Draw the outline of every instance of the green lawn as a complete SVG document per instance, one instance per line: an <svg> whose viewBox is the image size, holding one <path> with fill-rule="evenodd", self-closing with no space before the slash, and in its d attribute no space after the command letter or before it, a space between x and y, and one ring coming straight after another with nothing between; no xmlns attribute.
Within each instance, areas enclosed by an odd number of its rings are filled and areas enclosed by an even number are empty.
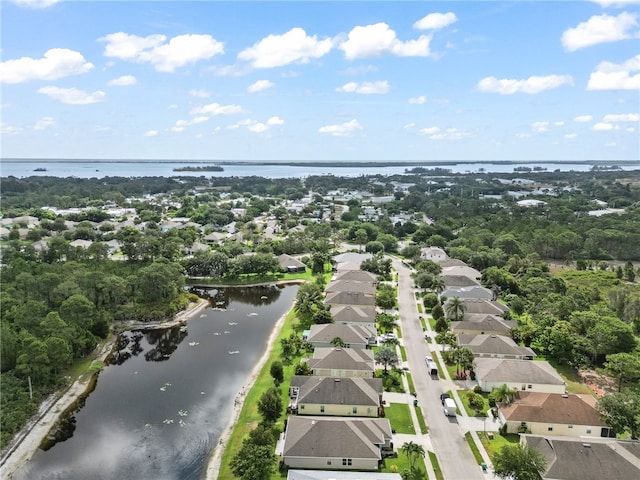
<svg viewBox="0 0 640 480"><path fill-rule="evenodd" d="M416 434L412 420L408 404L400 403L392 403L384 407L385 417L390 421L392 429L397 433L410 434Z"/></svg>
<svg viewBox="0 0 640 480"><path fill-rule="evenodd" d="M445 480L439 465L439 463L436 456L434 452L429 451L428 453L430 461L436 477L436 480Z"/></svg>
<svg viewBox="0 0 640 480"><path fill-rule="evenodd" d="M412 378L411 374L408 372L405 373L409 389L409 392L414 392L416 391L415 388Z"/></svg>
<svg viewBox="0 0 640 480"><path fill-rule="evenodd" d="M421 316L419 317L423 331L426 331L427 327L426 328L426 323L424 317Z"/></svg>
<svg viewBox="0 0 640 480"><path fill-rule="evenodd" d="M401 445L394 445L394 447L398 453L398 458L385 458L382 463L383 464L381 472L386 473L398 473L410 469L410 464L408 458L400 449ZM426 469L423 458L418 458L415 466L418 472L418 476L414 478L427 479Z"/></svg>
<svg viewBox="0 0 640 480"><path fill-rule="evenodd" d="M489 409L488 397L489 393L484 392L480 393L484 400L484 405L482 409L477 412L472 409L469 405L467 398L468 393L472 392L472 390L459 390L458 394L463 404L465 410L468 416L473 417L485 417L486 413Z"/></svg>
<svg viewBox="0 0 640 480"><path fill-rule="evenodd" d="M420 406L416 406L415 408L417 417L418 419L419 426L422 434L428 434L428 429L426 424L424 418L421 407Z"/></svg>
<svg viewBox="0 0 640 480"><path fill-rule="evenodd" d="M405 362L407 361L407 357L405 348L402 346L400 346L400 350L401 356L402 361Z"/></svg>
<svg viewBox="0 0 640 480"><path fill-rule="evenodd" d="M388 375L384 375L384 369L378 369L375 373L375 378L382 378L383 382L383 387L385 391L392 392L401 393L405 393L405 391L402 380L402 374L400 370L388 369L387 374Z"/></svg>
<svg viewBox="0 0 640 480"><path fill-rule="evenodd" d="M518 434L508 434L504 436L497 433L493 433L493 439L489 439L485 432L477 432L478 435L482 443L490 458L493 459L495 452L499 451L503 446L508 445L519 444L520 439Z"/></svg>
<svg viewBox="0 0 640 480"><path fill-rule="evenodd" d="M559 374L565 381L567 385L566 388L568 393L579 394L585 394L596 395L582 380L575 369L565 364L561 364L553 359L546 359L549 363Z"/></svg>
<svg viewBox="0 0 640 480"><path fill-rule="evenodd" d="M465 434L465 438L470 447L475 459L478 464L481 464L484 460L474 440L471 435L471 432L466 432Z"/></svg>

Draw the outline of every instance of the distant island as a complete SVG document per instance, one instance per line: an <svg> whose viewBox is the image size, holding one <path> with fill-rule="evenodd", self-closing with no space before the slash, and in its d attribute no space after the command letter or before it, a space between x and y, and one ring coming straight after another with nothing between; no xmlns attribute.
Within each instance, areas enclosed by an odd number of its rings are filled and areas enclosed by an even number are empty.
<svg viewBox="0 0 640 480"><path fill-rule="evenodd" d="M209 165L207 166L193 166L177 167L172 170L175 172L220 172L224 171L223 167L216 165Z"/></svg>
<svg viewBox="0 0 640 480"><path fill-rule="evenodd" d="M46 168L40 167L39 168L35 168L34 171L35 172L46 172L47 170Z"/></svg>

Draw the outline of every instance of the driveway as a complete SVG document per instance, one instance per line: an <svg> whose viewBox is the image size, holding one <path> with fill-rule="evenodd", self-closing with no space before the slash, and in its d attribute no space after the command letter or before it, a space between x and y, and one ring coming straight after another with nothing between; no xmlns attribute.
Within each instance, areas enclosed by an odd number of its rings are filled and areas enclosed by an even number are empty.
<svg viewBox="0 0 640 480"><path fill-rule="evenodd" d="M439 379L433 379L428 375L424 357L430 353L429 345L425 342L421 324L419 320L410 268L397 259L393 259L393 265L398 273L398 311L402 333L402 339L419 404L422 408L429 431L430 440L445 480L463 480L486 479L490 474L483 474L481 468L477 463L464 437L464 433L470 425L470 419L460 420L465 425L460 425L457 418L445 417L439 395L453 387L449 382Z"/></svg>

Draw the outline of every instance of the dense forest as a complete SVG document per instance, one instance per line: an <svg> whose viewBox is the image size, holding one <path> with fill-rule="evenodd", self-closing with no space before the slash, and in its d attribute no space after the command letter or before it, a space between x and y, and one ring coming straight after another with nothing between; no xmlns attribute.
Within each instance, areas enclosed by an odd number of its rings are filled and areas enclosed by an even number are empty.
<svg viewBox="0 0 640 480"><path fill-rule="evenodd" d="M269 179L258 177L97 178L93 179L38 177L2 179L2 269L0 281L2 381L2 447L36 409L41 399L65 382L64 374L74 360L83 358L122 320L158 320L172 317L194 299L183 288L187 277L212 277L221 281L278 272L277 254L301 255L312 270L321 269L341 244L348 243L370 253L400 255L412 262L421 288L437 290L437 269L418 258L423 246L439 247L482 272L482 282L510 306L512 319L518 321L515 338L548 358L575 368L604 368L626 387L640 376L640 371L620 367L620 354L624 365L639 365L640 291L636 279L640 255L640 171L544 172L504 174L456 174L421 171L407 175L345 178L328 175L296 179ZM377 256L365 266L376 273L384 273L385 262ZM614 214L591 215L605 206L616 209ZM537 205L518 204L519 197L539 200ZM220 233L221 239L204 243L210 233ZM107 242L117 242L120 250L113 254ZM34 399L29 398L28 378L34 388ZM560 273L552 272L550 263L564 268ZM189 221L180 225L170 223L178 217ZM74 241L87 241L89 246L73 246ZM38 219L33 225L24 216ZM109 213L115 206L123 212Z"/></svg>

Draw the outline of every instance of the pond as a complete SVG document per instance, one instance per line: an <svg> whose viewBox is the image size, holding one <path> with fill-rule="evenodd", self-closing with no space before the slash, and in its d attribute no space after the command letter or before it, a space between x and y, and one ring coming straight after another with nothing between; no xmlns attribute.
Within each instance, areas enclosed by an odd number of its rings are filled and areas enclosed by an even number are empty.
<svg viewBox="0 0 640 480"><path fill-rule="evenodd" d="M95 390L82 402L57 433L56 443L46 450L41 449L12 478L21 480L63 479L67 480L132 479L179 480L204 478L208 461L232 415L235 397L248 380L252 371L265 351L269 337L279 318L286 314L294 303L297 286L272 286L229 288L198 293L210 295L210 306L182 327L146 332L130 332L122 337L113 363L100 372Z"/></svg>

